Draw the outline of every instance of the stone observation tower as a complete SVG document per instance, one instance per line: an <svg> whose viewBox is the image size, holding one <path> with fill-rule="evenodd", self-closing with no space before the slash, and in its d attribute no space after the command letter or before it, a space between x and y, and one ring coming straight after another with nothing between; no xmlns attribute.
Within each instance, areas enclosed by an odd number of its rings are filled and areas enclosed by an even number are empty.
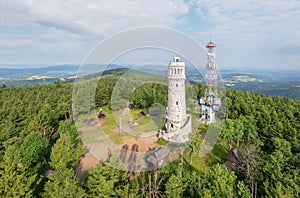
<svg viewBox="0 0 300 198"><path fill-rule="evenodd" d="M215 58L216 56L214 52L214 48L216 47L216 44L211 41L205 46L208 50L207 55L207 61L205 79L206 85L205 96L200 99L201 109L202 111L201 120L205 122L206 123L212 123L216 122L215 116L215 112L218 111L221 104L221 100L218 96L218 76L216 70Z"/></svg>
<svg viewBox="0 0 300 198"><path fill-rule="evenodd" d="M173 57L173 61L169 62L168 73L168 106L166 112L166 117L167 121L166 126L166 132L163 136L163 138L170 142L177 143L183 143L188 141L189 139L188 137L192 130L191 127L191 116L186 114L186 110L185 87L185 78L186 80L185 71L185 63L178 58L180 57Z"/></svg>

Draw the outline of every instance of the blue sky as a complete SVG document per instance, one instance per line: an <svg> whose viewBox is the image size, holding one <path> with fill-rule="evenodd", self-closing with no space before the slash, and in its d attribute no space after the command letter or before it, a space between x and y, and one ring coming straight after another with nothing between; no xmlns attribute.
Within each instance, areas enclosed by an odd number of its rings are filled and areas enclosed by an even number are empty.
<svg viewBox="0 0 300 198"><path fill-rule="evenodd" d="M51 0L38 1L34 0L13 1L0 0L0 61L1 67L12 64L39 64L43 65L66 64L80 64L87 54L100 42L111 35L127 29L143 26L159 26L173 28L185 33L203 45L208 41L211 35L213 40L217 43L217 63L221 69L233 67L240 68L285 69L300 69L300 1L296 0L196 0L189 1L177 0L153 0L149 1L137 0L126 1L122 0L103 1L93 0L71 0L67 1Z"/></svg>

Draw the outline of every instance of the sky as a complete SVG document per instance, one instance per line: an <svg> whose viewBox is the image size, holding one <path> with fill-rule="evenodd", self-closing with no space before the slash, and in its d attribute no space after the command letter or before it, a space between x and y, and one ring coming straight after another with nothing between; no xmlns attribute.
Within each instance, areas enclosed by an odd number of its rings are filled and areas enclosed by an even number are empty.
<svg viewBox="0 0 300 198"><path fill-rule="evenodd" d="M11 65L46 65L69 64L80 64L91 50L97 46L103 40L122 31L143 26L155 26L171 28L182 32L204 46L211 38L217 45L216 51L218 67L222 69L233 68L286 69L300 70L300 0L294 0L175 0L102 0L68 0L64 1L54 0L45 0L41 1L35 0L0 0L0 65L3 67Z"/></svg>

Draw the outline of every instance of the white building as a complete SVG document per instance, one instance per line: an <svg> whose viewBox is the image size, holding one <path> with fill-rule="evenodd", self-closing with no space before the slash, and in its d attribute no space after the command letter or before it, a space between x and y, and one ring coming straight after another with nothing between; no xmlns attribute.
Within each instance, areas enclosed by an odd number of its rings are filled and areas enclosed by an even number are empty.
<svg viewBox="0 0 300 198"><path fill-rule="evenodd" d="M185 63L178 58L180 57L173 57L173 61L169 62L168 73L168 105L166 113L166 117L167 121L166 126L166 132L163 136L163 138L170 142L177 143L183 143L189 141L189 135L192 131L191 124L191 116L186 113L186 109L185 86L185 78L186 80L185 71Z"/></svg>

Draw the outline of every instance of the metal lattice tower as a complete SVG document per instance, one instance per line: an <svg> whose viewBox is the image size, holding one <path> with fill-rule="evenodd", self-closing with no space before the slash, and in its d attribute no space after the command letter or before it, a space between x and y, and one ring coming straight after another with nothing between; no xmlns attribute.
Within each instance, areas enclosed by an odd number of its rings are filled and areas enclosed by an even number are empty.
<svg viewBox="0 0 300 198"><path fill-rule="evenodd" d="M216 47L216 44L211 41L206 45L207 50L208 48L207 55L207 61L205 78L206 86L205 95L204 97L200 99L200 103L202 106L202 117L206 122L211 123L215 122L215 111L218 111L219 107L221 104L220 98L218 96L218 75L216 69L215 58L216 56L214 52L214 48Z"/></svg>

